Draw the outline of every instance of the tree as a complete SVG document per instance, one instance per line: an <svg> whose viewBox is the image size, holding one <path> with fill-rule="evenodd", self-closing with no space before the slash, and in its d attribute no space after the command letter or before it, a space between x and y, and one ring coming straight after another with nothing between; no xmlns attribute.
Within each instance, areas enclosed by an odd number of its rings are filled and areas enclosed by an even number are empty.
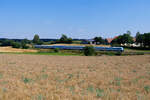
<svg viewBox="0 0 150 100"><path fill-rule="evenodd" d="M24 42L26 44L30 44L31 42L31 41L25 38L26 39L24 39L20 42Z"/></svg>
<svg viewBox="0 0 150 100"><path fill-rule="evenodd" d="M142 34L139 33L141 32L137 32L136 35L135 39L136 37L136 44L140 44L141 47L143 47L144 39L144 35Z"/></svg>
<svg viewBox="0 0 150 100"><path fill-rule="evenodd" d="M140 32L137 32L135 38L137 39L140 34Z"/></svg>
<svg viewBox="0 0 150 100"><path fill-rule="evenodd" d="M111 44L120 44L121 46L121 44L125 45L126 44L130 44L134 42L133 39L132 35L131 37L130 34L125 33L125 34L119 36L112 41Z"/></svg>
<svg viewBox="0 0 150 100"><path fill-rule="evenodd" d="M129 44L130 44L134 42L133 39L134 38L129 35L131 34L123 34L122 39L121 37L122 43L122 44L126 44L124 43Z"/></svg>
<svg viewBox="0 0 150 100"><path fill-rule="evenodd" d="M61 39L60 37L60 42L66 42L68 38L65 34L62 34Z"/></svg>
<svg viewBox="0 0 150 100"><path fill-rule="evenodd" d="M38 44L40 42L39 35L37 34L35 34L33 39L33 43Z"/></svg>
<svg viewBox="0 0 150 100"><path fill-rule="evenodd" d="M139 43L141 47L150 47L150 33L148 33L140 34L139 31L136 35L136 43L138 44Z"/></svg>
<svg viewBox="0 0 150 100"><path fill-rule="evenodd" d="M117 44L121 45L123 41L122 40L122 35L119 36L113 40L112 40L111 44L114 44L112 45Z"/></svg>
<svg viewBox="0 0 150 100"><path fill-rule="evenodd" d="M146 46L150 47L150 33L144 33L144 35L142 39L145 41L143 41L144 47L148 47Z"/></svg>
<svg viewBox="0 0 150 100"><path fill-rule="evenodd" d="M107 39L104 39L104 44L107 45L109 44Z"/></svg>
<svg viewBox="0 0 150 100"><path fill-rule="evenodd" d="M72 38L68 38L65 34L62 34L61 38L56 42L63 43L72 43Z"/></svg>
<svg viewBox="0 0 150 100"><path fill-rule="evenodd" d="M96 41L96 44L102 44L106 41L101 37L95 37L94 40L95 43Z"/></svg>
<svg viewBox="0 0 150 100"><path fill-rule="evenodd" d="M131 31L128 30L126 34L127 34L131 35Z"/></svg>

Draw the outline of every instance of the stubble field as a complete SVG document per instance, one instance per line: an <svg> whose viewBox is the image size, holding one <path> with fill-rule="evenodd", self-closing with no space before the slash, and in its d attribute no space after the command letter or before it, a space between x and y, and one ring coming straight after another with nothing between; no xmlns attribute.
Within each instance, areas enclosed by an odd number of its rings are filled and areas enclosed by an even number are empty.
<svg viewBox="0 0 150 100"><path fill-rule="evenodd" d="M37 55L30 55L4 54L0 54L0 100L149 100L150 96L150 56L146 55L140 56L104 56L96 57L74 56L59 56Z"/></svg>

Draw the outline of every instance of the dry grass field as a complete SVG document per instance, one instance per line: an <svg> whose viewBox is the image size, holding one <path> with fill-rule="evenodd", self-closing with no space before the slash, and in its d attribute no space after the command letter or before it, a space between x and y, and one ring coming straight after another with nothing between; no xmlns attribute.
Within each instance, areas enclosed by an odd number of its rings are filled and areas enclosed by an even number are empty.
<svg viewBox="0 0 150 100"><path fill-rule="evenodd" d="M25 49L21 49L9 47L0 47L0 52L12 52L17 53L30 52L37 52L37 50Z"/></svg>
<svg viewBox="0 0 150 100"><path fill-rule="evenodd" d="M53 44L51 45L55 45L58 46L56 45L69 46L91 46L91 44ZM103 47L110 47L110 45L98 45L92 44L92 46Z"/></svg>
<svg viewBox="0 0 150 100"><path fill-rule="evenodd" d="M140 56L104 56L96 57L74 56L57 56L35 55L23 55L13 54L0 54L0 100L150 100L150 56L146 55Z"/></svg>

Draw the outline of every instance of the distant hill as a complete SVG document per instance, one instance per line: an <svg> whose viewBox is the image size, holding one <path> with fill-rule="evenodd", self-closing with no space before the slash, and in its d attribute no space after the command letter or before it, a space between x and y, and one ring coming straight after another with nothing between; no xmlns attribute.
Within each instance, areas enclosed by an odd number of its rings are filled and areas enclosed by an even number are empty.
<svg viewBox="0 0 150 100"><path fill-rule="evenodd" d="M17 42L19 42L23 40L24 39L14 39L4 38L0 38L0 41L7 40L13 40ZM50 39L46 38L48 39L39 39L44 42L55 41L59 39ZM88 39L73 39L73 41L83 41Z"/></svg>

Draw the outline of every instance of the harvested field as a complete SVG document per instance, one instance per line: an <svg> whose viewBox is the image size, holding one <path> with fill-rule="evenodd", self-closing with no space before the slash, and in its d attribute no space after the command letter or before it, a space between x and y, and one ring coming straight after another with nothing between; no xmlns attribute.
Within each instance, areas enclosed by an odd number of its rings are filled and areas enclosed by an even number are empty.
<svg viewBox="0 0 150 100"><path fill-rule="evenodd" d="M140 56L104 56L96 57L74 56L57 56L35 55L28 55L6 54L1 54L0 57L0 100L149 100L150 96L150 56L146 55Z"/></svg>
<svg viewBox="0 0 150 100"><path fill-rule="evenodd" d="M37 50L25 49L20 49L9 47L0 47L0 52L12 52L17 53L30 52L37 52Z"/></svg>

